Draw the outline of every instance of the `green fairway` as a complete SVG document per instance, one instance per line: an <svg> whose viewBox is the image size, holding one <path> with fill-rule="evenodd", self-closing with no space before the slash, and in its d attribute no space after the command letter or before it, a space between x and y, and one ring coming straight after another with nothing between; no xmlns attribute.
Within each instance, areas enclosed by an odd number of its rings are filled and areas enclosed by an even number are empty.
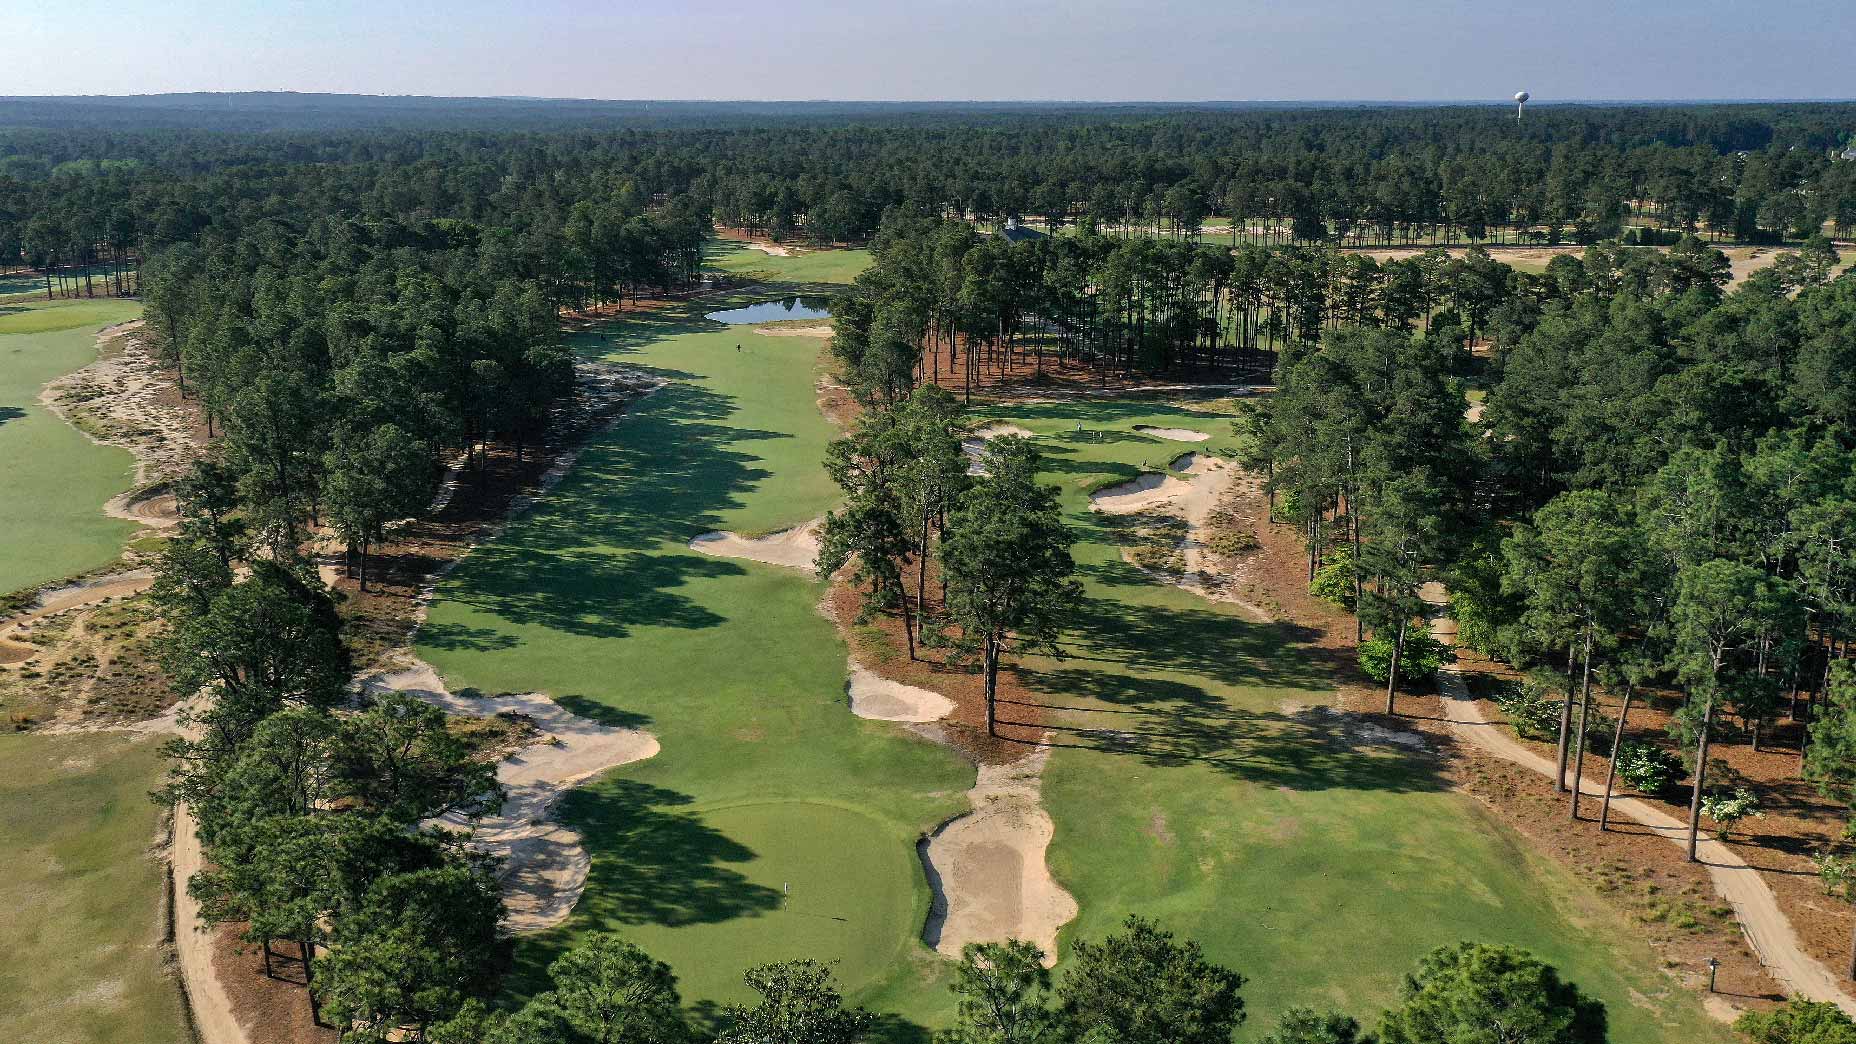
<svg viewBox="0 0 1856 1044"><path fill-rule="evenodd" d="M1245 992L1255 1026L1270 1026L1283 1007L1297 1003L1338 1007L1368 1021L1394 998L1401 975L1432 947L1461 939L1511 942L1531 948L1609 1004L1614 1041L1728 1041L1733 1036L1657 970L1652 953L1622 925L1604 923L1598 902L1571 875L1528 852L1521 841L1440 780L1432 757L1348 731L1317 707L1331 699L1335 663L1296 626L1250 624L1235 610L1151 579L1122 561L1114 528L1088 509L1087 490L1158 467L1189 448L1219 449L1231 429L1223 416L1137 403L1088 402L1016 406L990 414L1036 431L1081 541L1074 552L1086 586L1085 606L1066 643L1070 659L1034 661L1026 678L1057 723L1044 794L1056 827L1050 864L1082 909L1061 940L1101 936L1130 911L1155 916L1251 978ZM1194 428L1215 436L1196 447L1139 435L1134 424Z"/></svg>
<svg viewBox="0 0 1856 1044"><path fill-rule="evenodd" d="M118 554L136 525L103 515L103 503L131 486L133 461L128 452L98 445L38 405L44 384L94 360L97 329L131 319L140 313L140 305L118 299L0 307L0 460L5 460L5 481L0 486L0 593L50 581L107 563Z"/></svg>
<svg viewBox="0 0 1856 1044"><path fill-rule="evenodd" d="M939 1020L948 1007L940 961L918 940L930 897L914 848L915 838L961 808L975 773L962 759L893 725L857 720L845 700L846 648L816 608L824 587L793 570L704 556L687 548L689 539L716 528L760 534L821 515L837 495L819 463L832 431L815 404L819 340L764 335L707 322L700 313L758 299L746 297L633 317L577 342L581 352L650 368L671 381L590 446L542 505L467 558L443 584L417 647L455 686L546 691L580 714L651 729L663 750L567 797L561 811L582 833L594 859L587 891L568 926L524 945L518 957L530 974L579 931L618 928L673 965L692 1001L742 1000L741 972L754 963L802 957L835 960L855 999L914 1018Z"/></svg>
<svg viewBox="0 0 1856 1044"><path fill-rule="evenodd" d="M780 282L848 284L872 263L869 251L862 249L838 249L806 252L787 257L773 255L738 241L715 239L708 242L704 258L705 266L763 281Z"/></svg>
<svg viewBox="0 0 1856 1044"><path fill-rule="evenodd" d="M105 1041L186 1042L178 982L166 971L161 950L163 863L150 849L157 835L159 809L146 796L163 775L157 738L116 735L53 736L0 734L0 844L8 854L8 872L0 877L0 939L5 940L0 969L0 1040L53 1044L94 1044Z"/></svg>

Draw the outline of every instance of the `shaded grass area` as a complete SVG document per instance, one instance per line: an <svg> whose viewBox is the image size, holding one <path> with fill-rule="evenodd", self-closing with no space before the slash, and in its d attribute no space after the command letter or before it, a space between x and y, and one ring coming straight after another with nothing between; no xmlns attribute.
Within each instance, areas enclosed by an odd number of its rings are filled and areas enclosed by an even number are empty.
<svg viewBox="0 0 1856 1044"><path fill-rule="evenodd" d="M158 830L158 810L146 795L163 775L157 739L104 734L68 736L6 734L0 742L0 845L7 853L7 872L0 876L0 940L4 940L0 972L0 1040L55 1044L93 1044L100 1041L183 1042L187 1040L177 983L164 966L160 943L163 864L150 849Z"/></svg>
<svg viewBox="0 0 1856 1044"><path fill-rule="evenodd" d="M111 561L137 525L103 515L104 502L131 487L133 458L126 451L98 445L39 405L39 393L48 382L94 360L97 329L138 316L141 307L132 301L102 300L0 308L0 460L6 461L0 485L0 593L72 575Z"/></svg>
<svg viewBox="0 0 1856 1044"><path fill-rule="evenodd" d="M1252 978L1245 991L1254 1026L1267 1027L1288 1004L1332 1005L1368 1022L1395 997L1400 976L1429 948L1461 939L1511 942L1534 950L1608 1003L1614 1040L1725 1041L1733 1037L1656 969L1654 956L1567 873L1535 855L1464 795L1448 790L1435 754L1406 748L1325 709L1344 654L1313 645L1314 635L1294 625L1248 623L1236 610L1155 581L1120 558L1129 528L1088 510L1087 491L1155 468L1180 446L1132 432L1135 423L1211 431L1213 451L1229 439L1229 424L1212 413L1127 401L1036 404L993 409L988 414L1034 430L1080 540L1074 551L1085 586L1084 608L1065 640L1067 660L1030 660L1022 677L1039 696L1038 716L1055 725L1044 796L1057 828L1050 855L1053 872L1077 897L1082 913L1061 940L1101 936L1130 910L1157 917Z"/></svg>
<svg viewBox="0 0 1856 1044"><path fill-rule="evenodd" d="M853 718L844 695L846 651L833 626L816 612L824 587L798 571L709 557L688 549L689 539L716 528L757 534L798 524L822 513L837 495L819 464L832 431L815 405L818 340L764 336L702 320L700 313L773 295L764 293L629 316L574 342L581 353L649 368L670 381L586 449L575 468L537 508L464 560L442 586L417 646L454 686L549 692L575 713L656 733L663 750L566 796L560 814L581 832L593 860L587 891L569 924L520 946L514 991L528 991L545 963L583 931L615 928L674 966L687 999L711 1005L746 999L739 975L751 964L802 957L834 960L852 998L906 1016L892 1027L901 1038L947 1013L942 963L918 940L930 896L913 848L917 836L962 807L974 770L961 759L896 727Z"/></svg>
<svg viewBox="0 0 1856 1044"><path fill-rule="evenodd" d="M809 251L786 257L771 254L735 240L713 239L705 246L704 263L706 267L769 282L789 282L847 284L873 263L869 251L864 249L841 249Z"/></svg>

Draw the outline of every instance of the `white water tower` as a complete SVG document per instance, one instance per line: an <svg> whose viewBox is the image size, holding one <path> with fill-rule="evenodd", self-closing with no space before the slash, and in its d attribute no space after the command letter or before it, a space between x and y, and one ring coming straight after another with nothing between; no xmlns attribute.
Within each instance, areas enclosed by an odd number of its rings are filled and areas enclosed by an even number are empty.
<svg viewBox="0 0 1856 1044"><path fill-rule="evenodd" d="M1514 96L1514 100L1517 105L1517 122L1521 121L1523 111L1525 104L1529 101L1531 96L1528 91L1523 90L1518 92Z"/></svg>

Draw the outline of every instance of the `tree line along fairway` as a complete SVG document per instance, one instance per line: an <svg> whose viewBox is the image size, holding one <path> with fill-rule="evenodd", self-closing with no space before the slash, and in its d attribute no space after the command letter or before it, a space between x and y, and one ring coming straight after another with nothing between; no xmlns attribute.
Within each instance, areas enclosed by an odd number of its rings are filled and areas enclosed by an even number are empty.
<svg viewBox="0 0 1856 1044"><path fill-rule="evenodd" d="M567 795L559 814L581 834L593 860L586 891L567 926L521 944L518 990L582 932L614 928L677 970L687 999L717 1003L743 1000L740 973L753 964L803 956L841 961L837 973L853 1000L918 1022L939 1023L949 1012L944 963L919 940L930 897L914 847L917 837L962 808L975 772L963 759L892 726L855 718L845 702L846 647L817 608L825 588L798 570L703 556L686 545L713 529L757 535L806 522L830 508L837 494L819 463L832 430L815 403L820 341L811 337L769 336L704 320L702 313L769 294L641 312L576 339L580 353L648 368L669 381L585 449L571 473L537 507L464 561L440 588L417 648L455 687L544 691L578 714L651 730L662 750Z"/></svg>
<svg viewBox="0 0 1856 1044"><path fill-rule="evenodd" d="M87 570L111 561L136 525L103 515L102 505L131 485L131 456L123 450L98 445L38 404L44 384L95 359L97 330L139 316L140 304L116 299L0 306L0 458L7 462L6 496L0 499L0 592L13 591Z"/></svg>

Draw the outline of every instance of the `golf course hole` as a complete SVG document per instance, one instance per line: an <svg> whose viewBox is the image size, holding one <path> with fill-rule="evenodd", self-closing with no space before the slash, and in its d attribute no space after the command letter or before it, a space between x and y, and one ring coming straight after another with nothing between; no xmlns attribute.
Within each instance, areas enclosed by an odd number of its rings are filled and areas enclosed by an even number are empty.
<svg viewBox="0 0 1856 1044"><path fill-rule="evenodd" d="M1133 430L1139 433L1167 440L1183 442L1201 442L1209 440L1211 436L1207 433L1190 429L1144 425L1135 425Z"/></svg>

